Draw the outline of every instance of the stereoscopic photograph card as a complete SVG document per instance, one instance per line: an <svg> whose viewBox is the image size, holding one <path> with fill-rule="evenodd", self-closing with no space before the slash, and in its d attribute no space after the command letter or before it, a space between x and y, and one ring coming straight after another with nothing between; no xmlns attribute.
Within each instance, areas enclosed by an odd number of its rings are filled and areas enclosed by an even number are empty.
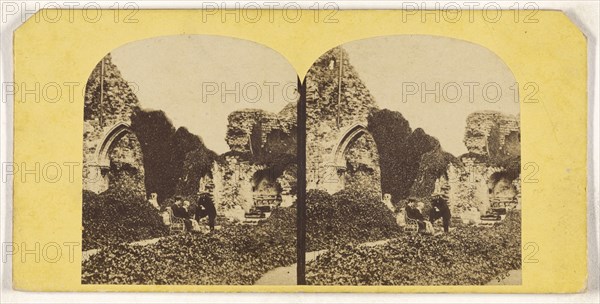
<svg viewBox="0 0 600 304"><path fill-rule="evenodd" d="M14 119L14 207L13 284L18 290L48 291L295 292L368 292L553 293L580 292L586 285L587 80L586 38L560 11L538 11L521 21L510 11L500 11L492 21L487 12L473 11L471 17L448 20L422 19L416 11L353 10L343 11L237 11L257 18L227 18L236 11L168 10L132 11L134 22L115 22L115 18L60 20L49 25L43 18L30 19L16 31L14 43L15 90Z"/></svg>

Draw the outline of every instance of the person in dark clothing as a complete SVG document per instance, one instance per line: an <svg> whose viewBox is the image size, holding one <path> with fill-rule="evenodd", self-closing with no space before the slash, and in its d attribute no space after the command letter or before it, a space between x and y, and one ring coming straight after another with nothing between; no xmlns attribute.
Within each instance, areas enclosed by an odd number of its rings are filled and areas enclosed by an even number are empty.
<svg viewBox="0 0 600 304"><path fill-rule="evenodd" d="M405 209L407 217L411 219L417 220L418 224L419 231L423 231L426 227L424 221L424 217L420 211L415 207L415 203L411 201L407 205Z"/></svg>
<svg viewBox="0 0 600 304"><path fill-rule="evenodd" d="M449 227L451 216L450 210L448 206L447 197L443 195L437 195L432 202L432 207L430 213L430 222L433 224L437 219L442 218L444 230L444 232L449 232Z"/></svg>
<svg viewBox="0 0 600 304"><path fill-rule="evenodd" d="M217 215L216 209L214 205L213 199L211 194L207 192L202 192L199 197L197 201L197 206L195 218L198 222L204 217L208 217L208 221L211 232L214 230L215 225L216 213Z"/></svg>
<svg viewBox="0 0 600 304"><path fill-rule="evenodd" d="M183 201L181 197L177 196L176 198L175 196L175 201L173 205L171 207L174 216L179 218L183 218L187 217L186 214L187 213L184 207L183 206Z"/></svg>
<svg viewBox="0 0 600 304"><path fill-rule="evenodd" d="M175 197L175 202L171 207L172 212L174 217L180 218L184 219L184 222L186 230L190 231L192 228L192 224L190 220L189 214L185 207L183 205L183 200L180 196L176 196L178 197Z"/></svg>

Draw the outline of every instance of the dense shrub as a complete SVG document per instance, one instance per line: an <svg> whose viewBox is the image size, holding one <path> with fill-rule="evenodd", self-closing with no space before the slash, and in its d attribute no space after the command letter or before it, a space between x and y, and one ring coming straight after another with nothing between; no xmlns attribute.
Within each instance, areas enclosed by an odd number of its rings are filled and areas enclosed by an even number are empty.
<svg viewBox="0 0 600 304"><path fill-rule="evenodd" d="M368 128L376 143L380 158L382 189L383 193L391 193L393 201L407 198L410 194L411 187L420 190L419 196L428 196L433 190L435 179L445 173L445 168L453 156L443 152L445 157L441 158L442 163L438 165L428 164L436 159L424 158L424 156L436 150L441 150L439 141L426 133L423 129L418 128L413 131L408 122L400 112L383 109L372 112L368 119ZM429 178L422 178L423 174Z"/></svg>
<svg viewBox="0 0 600 304"><path fill-rule="evenodd" d="M447 172L449 164L452 164L456 167L461 167L463 166L462 162L451 154L444 151L439 144L436 148L422 155L415 180L410 189L410 196L425 198L430 196L434 192L436 180L442 176L448 177Z"/></svg>
<svg viewBox="0 0 600 304"><path fill-rule="evenodd" d="M508 215L505 221L490 228L472 226L460 228L450 233L436 236L404 235L385 244L371 247L363 246L348 246L322 254L313 262L307 263L307 283L314 285L480 285L488 283L496 277L511 270L521 268L521 245L520 213L514 212Z"/></svg>
<svg viewBox="0 0 600 304"><path fill-rule="evenodd" d="M94 249L106 246L130 242L158 237L166 234L167 229L163 224L158 212L147 202L143 198L121 188L114 188L98 195L92 192L86 191L83 192L83 242L82 246L84 250Z"/></svg>
<svg viewBox="0 0 600 304"><path fill-rule="evenodd" d="M363 190L347 189L331 195L323 191L311 190L307 193L307 250L311 251L340 246L350 243L356 244L371 241L391 238L397 235L400 231L393 214L381 201L377 194Z"/></svg>
<svg viewBox="0 0 600 304"><path fill-rule="evenodd" d="M142 150L145 175L145 185L147 193L157 193L160 202L176 194L192 194L196 192L200 178L210 172L213 161L217 157L215 153L206 147L200 137L189 132L185 127L175 128L170 120L163 111L153 111L137 110L131 117L132 123L131 128L139 140Z"/></svg>
<svg viewBox="0 0 600 304"><path fill-rule="evenodd" d="M295 239L296 231L295 224L296 208L281 208L274 211L269 219L256 226L245 226L239 225L226 227L209 234L184 233L165 238L154 244L144 246L116 245L99 252L83 263L82 272L82 284L152 284L227 285L252 284L268 271L274 268L291 265L295 262L296 244Z"/></svg>
<svg viewBox="0 0 600 304"><path fill-rule="evenodd" d="M176 189L176 193L188 195L197 193L200 179L207 174L210 175L214 159L217 157L217 154L205 146L201 138L191 133L184 127L179 127L173 136L173 148L171 160L175 176L177 178Z"/></svg>
<svg viewBox="0 0 600 304"><path fill-rule="evenodd" d="M172 161L174 146L172 140L176 130L171 121L163 111L153 111L137 110L131 117L131 128L139 140L142 149L145 178L145 185L147 193L157 193L160 201L167 197L174 195L177 180L176 169Z"/></svg>

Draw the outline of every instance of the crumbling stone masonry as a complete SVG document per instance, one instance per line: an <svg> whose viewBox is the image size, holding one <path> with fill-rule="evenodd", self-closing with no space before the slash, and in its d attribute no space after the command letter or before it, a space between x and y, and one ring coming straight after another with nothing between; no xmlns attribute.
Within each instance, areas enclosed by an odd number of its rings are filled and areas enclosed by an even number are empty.
<svg viewBox="0 0 600 304"><path fill-rule="evenodd" d="M472 113L466 120L465 144L469 152L459 158L464 166L457 166L450 164L447 171L447 177L440 177L436 182L436 188L435 192L440 193L443 185L449 185L449 202L453 213L476 221L481 214L485 214L492 204L506 205L512 208L520 208L521 204L520 185L520 125L517 117L497 112L485 111Z"/></svg>
<svg viewBox="0 0 600 304"><path fill-rule="evenodd" d="M296 108L294 104L290 104L278 113L273 113L262 110L252 109L246 109L233 112L228 117L227 135L226 140L231 150L223 156L224 160L214 163L212 171L213 182L215 186L213 194L218 211L228 217L243 220L245 212L248 212L254 205L256 195L280 195L283 202L288 203L295 200L295 196L290 193L292 185L296 183L296 176L294 170L296 164L290 164L290 168L277 175L264 165L255 164L251 160L258 151L253 151L253 148L264 148L268 134L276 130L295 136L295 127L297 123ZM254 138L253 134L259 134L259 138Z"/></svg>
<svg viewBox="0 0 600 304"><path fill-rule="evenodd" d="M127 83L122 79L119 70L112 64L110 54L101 60L93 71L86 88L83 130L83 189L98 193L104 192L111 186L122 186L135 193L145 195L143 161L140 144L129 128L131 121L130 117L134 110L139 108L139 101Z"/></svg>
<svg viewBox="0 0 600 304"><path fill-rule="evenodd" d="M348 60L348 56L342 48L336 48L320 57L311 68L307 74L306 79L307 90L306 95L306 129L307 189L319 189L334 193L348 187L367 187L381 193L379 158L374 140L367 129L367 118L376 105L373 98Z"/></svg>
<svg viewBox="0 0 600 304"><path fill-rule="evenodd" d="M327 52L314 63L306 77L306 127L307 189L319 189L334 193L348 187L373 189L381 193L381 171L377 147L369 131L368 117L378 109L375 101L350 63L346 52L340 46ZM421 172L421 177L435 173L431 178L416 178L411 187L418 190L420 199L428 199L433 194L442 192L442 186L449 185L449 202L456 216L471 213L485 213L493 203L507 204L511 206L520 206L520 129L518 117L497 112L483 111L473 113L467 117L464 142L469 152L457 158L444 152L441 147L422 155L429 157L414 160L419 163L420 170L430 170ZM436 162L442 162L441 171L447 174L438 173Z"/></svg>

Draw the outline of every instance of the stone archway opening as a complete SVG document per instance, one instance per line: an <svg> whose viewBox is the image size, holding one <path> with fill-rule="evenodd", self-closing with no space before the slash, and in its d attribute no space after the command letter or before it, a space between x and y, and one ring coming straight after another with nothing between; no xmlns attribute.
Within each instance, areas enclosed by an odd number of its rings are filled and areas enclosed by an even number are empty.
<svg viewBox="0 0 600 304"><path fill-rule="evenodd" d="M258 207L265 206L277 206L281 202L281 198L282 188L277 180L279 176L276 176L272 169L267 168L255 172L252 177L252 193L253 197L254 205Z"/></svg>
<svg viewBox="0 0 600 304"><path fill-rule="evenodd" d="M490 200L492 207L503 207L503 208L511 206L516 203L517 199L518 191L515 186L514 179L508 172L504 171L500 171L492 174L488 181L488 188Z"/></svg>
<svg viewBox="0 0 600 304"><path fill-rule="evenodd" d="M335 150L335 155L334 159L337 177L339 181L338 191L346 188L367 189L381 193L381 181L379 160L379 156L375 142L372 136L363 125L357 124L348 129L341 138L339 143Z"/></svg>
<svg viewBox="0 0 600 304"><path fill-rule="evenodd" d="M123 122L119 122L121 123L117 123L107 131L102 140L98 148L97 153L98 165L105 167L110 167L110 153L114 148L115 144L121 139L128 134L132 134L132 132L129 125Z"/></svg>
<svg viewBox="0 0 600 304"><path fill-rule="evenodd" d="M97 169L96 187L98 194L112 188L121 187L137 194L145 195L144 179L143 160L141 146L135 135L131 130L128 124L122 122L116 124L107 131L99 145L97 151Z"/></svg>

